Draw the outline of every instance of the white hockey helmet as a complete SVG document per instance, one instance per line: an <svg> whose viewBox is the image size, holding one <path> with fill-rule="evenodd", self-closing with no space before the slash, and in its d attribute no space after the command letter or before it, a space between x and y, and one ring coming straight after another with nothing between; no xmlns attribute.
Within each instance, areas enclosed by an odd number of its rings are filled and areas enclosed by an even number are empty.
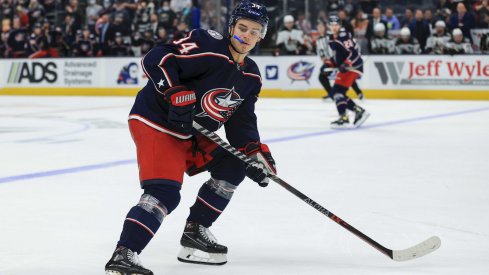
<svg viewBox="0 0 489 275"><path fill-rule="evenodd" d="M401 37L410 37L411 35L410 29L406 27L403 27L400 32Z"/></svg>
<svg viewBox="0 0 489 275"><path fill-rule="evenodd" d="M283 20L284 24L291 23L293 23L295 21L293 16L291 15L287 15L285 16L284 16Z"/></svg>
<svg viewBox="0 0 489 275"><path fill-rule="evenodd" d="M459 36L462 35L463 37L463 33L460 28L455 28L452 32L452 34L455 38L455 36Z"/></svg>
<svg viewBox="0 0 489 275"><path fill-rule="evenodd" d="M442 20L438 20L437 22L436 20L435 27L445 28L446 26L445 22Z"/></svg>
<svg viewBox="0 0 489 275"><path fill-rule="evenodd" d="M385 32L386 29L384 24L382 23L379 23L375 24L374 28L374 32Z"/></svg>

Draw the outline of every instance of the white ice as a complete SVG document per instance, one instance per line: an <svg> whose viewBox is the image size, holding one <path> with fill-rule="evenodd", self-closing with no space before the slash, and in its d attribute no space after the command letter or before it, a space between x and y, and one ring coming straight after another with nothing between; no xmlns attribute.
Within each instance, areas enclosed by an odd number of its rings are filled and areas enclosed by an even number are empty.
<svg viewBox="0 0 489 275"><path fill-rule="evenodd" d="M404 249L436 234L443 241L440 249L422 258L407 262L394 262L275 183L264 189L249 180L242 183L227 209L211 229L220 242L229 247L228 263L222 267L184 264L176 260L183 226L198 189L208 177L207 173L185 179L180 206L164 221L155 237L141 255L142 262L156 274L188 275L201 274L281 274L489 274L489 101L421 101L369 100L363 105L373 114L360 130L329 131L329 122L336 118L334 105L315 99L261 99L257 107L262 140L268 142L276 160L280 177L373 239L391 249ZM134 145L128 132L126 118L133 101L133 97L12 97L2 96L0 100L0 275L103 274L104 265L111 255L119 236L126 213L138 201L140 194Z"/></svg>

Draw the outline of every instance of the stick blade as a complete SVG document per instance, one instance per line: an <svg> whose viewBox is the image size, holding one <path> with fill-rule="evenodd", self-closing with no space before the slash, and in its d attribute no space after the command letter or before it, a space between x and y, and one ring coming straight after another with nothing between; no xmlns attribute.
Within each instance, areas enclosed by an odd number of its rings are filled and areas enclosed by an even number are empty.
<svg viewBox="0 0 489 275"><path fill-rule="evenodd" d="M402 250L394 250L392 259L395 261L405 261L421 257L434 251L438 249L441 245L441 240L438 236L433 236L422 242L412 247Z"/></svg>

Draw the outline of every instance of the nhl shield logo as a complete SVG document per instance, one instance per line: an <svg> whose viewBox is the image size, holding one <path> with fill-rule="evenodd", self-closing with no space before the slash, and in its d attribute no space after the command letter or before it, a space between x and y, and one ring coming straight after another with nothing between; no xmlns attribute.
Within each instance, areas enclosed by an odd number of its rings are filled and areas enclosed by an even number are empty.
<svg viewBox="0 0 489 275"><path fill-rule="evenodd" d="M232 114L241 103L244 100L240 98L239 94L235 92L233 87L232 89L220 88L214 89L209 91L205 93L201 100L201 105L203 112L198 114L197 113L197 117L209 117L217 122L221 124L225 122Z"/></svg>

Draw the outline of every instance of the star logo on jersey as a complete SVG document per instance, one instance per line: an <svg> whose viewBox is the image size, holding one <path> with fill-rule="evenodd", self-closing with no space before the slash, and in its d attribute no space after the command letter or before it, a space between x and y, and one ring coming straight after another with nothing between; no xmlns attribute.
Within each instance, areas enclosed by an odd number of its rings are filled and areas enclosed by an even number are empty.
<svg viewBox="0 0 489 275"><path fill-rule="evenodd" d="M198 114L197 113L197 117L209 117L214 120L220 124L224 123L232 114L241 103L244 100L240 98L239 94L235 92L234 87L232 89L220 88L214 89L209 91L205 93L201 100L201 105L203 112Z"/></svg>
<svg viewBox="0 0 489 275"><path fill-rule="evenodd" d="M160 89L162 85L163 87L164 85L164 80L163 79L159 79L161 80L156 84L159 86Z"/></svg>

